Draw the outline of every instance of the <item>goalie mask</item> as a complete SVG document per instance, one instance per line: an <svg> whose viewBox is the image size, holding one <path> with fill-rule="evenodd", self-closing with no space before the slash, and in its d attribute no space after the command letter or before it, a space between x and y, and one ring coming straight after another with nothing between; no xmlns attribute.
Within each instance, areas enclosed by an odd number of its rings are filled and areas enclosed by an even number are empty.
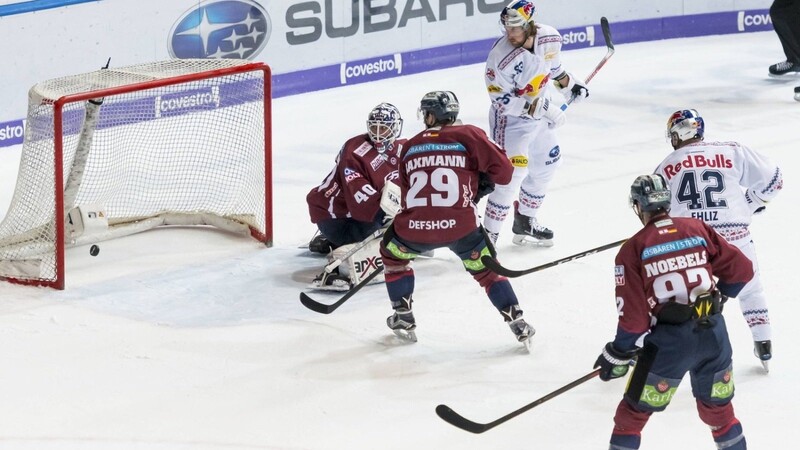
<svg viewBox="0 0 800 450"><path fill-rule="evenodd" d="M659 174L652 174L648 175L642 175L636 178L630 189L629 204L640 218L643 212L654 212L659 210L670 211L671 193L669 188L664 178Z"/></svg>
<svg viewBox="0 0 800 450"><path fill-rule="evenodd" d="M703 139L704 133L704 120L695 109L687 109L674 112L670 117L667 123L667 130L666 134L672 145L676 149L680 147L682 142L696 138Z"/></svg>
<svg viewBox="0 0 800 450"><path fill-rule="evenodd" d="M389 103L382 103L378 105L369 113L367 121L367 127L369 138L378 152L383 153L393 145L394 141L401 135L403 121L397 108L393 105Z"/></svg>

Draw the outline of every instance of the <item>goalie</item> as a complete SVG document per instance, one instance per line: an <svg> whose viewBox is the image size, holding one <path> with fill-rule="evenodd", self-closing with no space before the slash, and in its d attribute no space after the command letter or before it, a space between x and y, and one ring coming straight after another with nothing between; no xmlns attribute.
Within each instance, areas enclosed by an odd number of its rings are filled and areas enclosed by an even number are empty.
<svg viewBox="0 0 800 450"><path fill-rule="evenodd" d="M405 140L399 139L403 122L399 111L393 104L381 103L370 111L367 121L367 132L351 138L344 143L337 156L334 167L321 184L310 191L306 198L309 208L311 222L317 225L319 233L309 244L309 251L328 255L329 262L340 261L339 265L331 264L312 283L311 288L337 290L347 290L380 266L379 241L375 233L393 218L400 206L399 189L391 180L396 179L400 151ZM381 274L375 279L378 283L384 279Z"/></svg>

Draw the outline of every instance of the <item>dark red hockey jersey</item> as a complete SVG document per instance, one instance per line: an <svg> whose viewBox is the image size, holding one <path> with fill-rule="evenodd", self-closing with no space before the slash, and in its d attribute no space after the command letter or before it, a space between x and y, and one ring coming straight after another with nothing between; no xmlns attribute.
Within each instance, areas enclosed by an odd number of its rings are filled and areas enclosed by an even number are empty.
<svg viewBox="0 0 800 450"><path fill-rule="evenodd" d="M386 181L397 179L398 154L406 139L398 139L384 154L380 154L373 146L366 133L347 140L337 156L335 166L319 186L311 190L306 198L312 223L317 223L325 219L344 218L349 217L362 222L370 222L374 220L380 207L381 192Z"/></svg>
<svg viewBox="0 0 800 450"><path fill-rule="evenodd" d="M693 302L699 294L710 290L716 286L724 295L735 296L753 276L752 262L737 248L729 243L705 223L694 218L675 218L664 216L649 223L623 245L616 258L615 268L616 299L619 316L617 339L631 344L651 327L651 315L655 316L663 305L671 301L686 304ZM626 345L626 351L632 345Z"/></svg>
<svg viewBox="0 0 800 450"><path fill-rule="evenodd" d="M481 223L473 200L477 192L479 173L485 173L495 184L508 184L511 179L513 168L504 150L488 139L484 131L472 125L452 125L441 128L430 128L409 139L403 147L399 169L399 182L402 192L402 211L395 217L394 228L398 236L406 241L429 244L455 241L475 230Z"/></svg>

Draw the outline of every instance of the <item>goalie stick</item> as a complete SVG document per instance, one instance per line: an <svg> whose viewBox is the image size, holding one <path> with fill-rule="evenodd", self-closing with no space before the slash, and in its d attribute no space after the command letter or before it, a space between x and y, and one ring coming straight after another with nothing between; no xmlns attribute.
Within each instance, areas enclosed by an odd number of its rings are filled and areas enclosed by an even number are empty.
<svg viewBox="0 0 800 450"><path fill-rule="evenodd" d="M332 304L324 304L317 301L308 296L306 293L301 292L300 297L301 303L308 308L316 312L323 314L330 314L354 295L379 274L383 272L383 266L381 266L360 282L347 291L344 296L334 303Z"/></svg>
<svg viewBox="0 0 800 450"><path fill-rule="evenodd" d="M443 420L458 428L472 433L479 434L489 430L543 403L574 388L579 385L599 375L601 369L596 369L572 382L496 420L486 423L478 423L465 418L447 406L442 404L438 405L435 410L437 415Z"/></svg>
<svg viewBox="0 0 800 450"><path fill-rule="evenodd" d="M609 23L606 17L601 17L601 30L606 44L607 50L606 54L600 61L595 68L584 80L587 85L599 71L613 55L615 51L611 36ZM570 99L560 108L565 111L569 105L576 99L577 95L572 95Z"/></svg>
<svg viewBox="0 0 800 450"><path fill-rule="evenodd" d="M482 263L488 268L499 275L511 278L515 278L552 267L606 250L622 245L628 239L623 239L579 253L541 265L527 269L519 270L510 269L502 266L497 259L489 255L484 255L481 259Z"/></svg>

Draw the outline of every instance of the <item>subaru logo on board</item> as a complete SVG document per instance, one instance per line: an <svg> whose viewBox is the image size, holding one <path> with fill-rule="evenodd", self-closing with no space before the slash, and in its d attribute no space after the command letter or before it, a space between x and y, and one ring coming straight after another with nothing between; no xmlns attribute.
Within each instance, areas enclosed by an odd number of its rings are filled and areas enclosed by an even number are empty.
<svg viewBox="0 0 800 450"><path fill-rule="evenodd" d="M253 0L205 0L187 11L178 19L170 32L168 46L170 55L174 58L229 58L252 59L263 49L267 42L272 28L270 18L265 9Z"/></svg>

